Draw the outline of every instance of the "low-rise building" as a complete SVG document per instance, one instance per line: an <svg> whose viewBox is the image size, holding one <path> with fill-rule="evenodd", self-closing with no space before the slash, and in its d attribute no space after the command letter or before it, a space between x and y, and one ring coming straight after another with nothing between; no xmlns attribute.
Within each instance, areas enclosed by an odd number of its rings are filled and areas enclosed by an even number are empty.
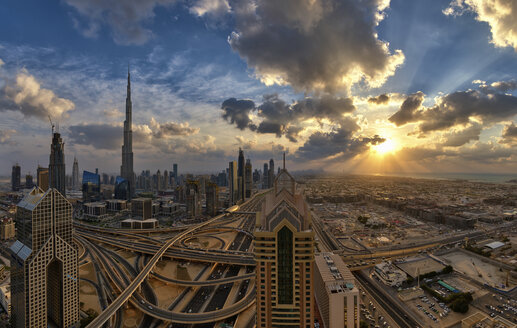
<svg viewBox="0 0 517 328"><path fill-rule="evenodd" d="M407 278L407 274L393 265L390 261L386 261L375 265L374 270L375 275L384 283L389 286L400 286Z"/></svg>
<svg viewBox="0 0 517 328"><path fill-rule="evenodd" d="M131 206L132 214L133 218L137 218L142 220L146 220L151 218L152 216L152 206L153 208L152 199L150 198L136 198L131 200Z"/></svg>
<svg viewBox="0 0 517 328"><path fill-rule="evenodd" d="M107 215L106 203L102 202L91 202L89 203L85 203L83 204L83 208L84 216L89 219L92 220L100 220L108 216Z"/></svg>
<svg viewBox="0 0 517 328"><path fill-rule="evenodd" d="M2 240L6 240L11 239L15 237L15 224L12 218L7 217L0 220L0 239Z"/></svg>
<svg viewBox="0 0 517 328"><path fill-rule="evenodd" d="M11 313L11 293L10 286L8 285L2 285L4 286L0 286L0 303L2 307L10 317Z"/></svg>
<svg viewBox="0 0 517 328"><path fill-rule="evenodd" d="M127 209L128 207L127 201L126 200L116 199L110 199L106 201L107 205L108 211L113 212L119 212Z"/></svg>
<svg viewBox="0 0 517 328"><path fill-rule="evenodd" d="M359 291L356 285L355 279L343 261L338 255L331 253L320 253L315 255L314 288L316 301L323 321L323 328L359 328L360 322L360 304Z"/></svg>
<svg viewBox="0 0 517 328"><path fill-rule="evenodd" d="M153 229L157 228L158 224L158 222L156 219L152 218L153 219L142 220L128 219L121 221L121 228L134 229Z"/></svg>

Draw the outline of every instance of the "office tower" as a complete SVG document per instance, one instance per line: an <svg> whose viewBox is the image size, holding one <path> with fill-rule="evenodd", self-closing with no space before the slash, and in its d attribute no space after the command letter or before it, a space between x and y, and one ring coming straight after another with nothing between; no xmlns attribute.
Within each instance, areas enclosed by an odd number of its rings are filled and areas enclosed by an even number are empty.
<svg viewBox="0 0 517 328"><path fill-rule="evenodd" d="M84 202L88 202L97 201L101 199L100 186L100 175L84 170L82 180L82 196Z"/></svg>
<svg viewBox="0 0 517 328"><path fill-rule="evenodd" d="M252 166L249 158L246 161L244 174L245 184L245 198L250 198L251 196L252 188L253 184L252 177L253 179L252 172Z"/></svg>
<svg viewBox="0 0 517 328"><path fill-rule="evenodd" d="M218 204L218 185L212 182L208 182L206 186L206 211L207 215L214 216L217 214Z"/></svg>
<svg viewBox="0 0 517 328"><path fill-rule="evenodd" d="M123 135L124 139L122 149L122 159L121 172L120 176L129 182L129 196L128 200L130 200L134 194L135 184L133 169L133 162L132 139L132 109L131 94L130 79L129 66L128 69L127 93L126 102L126 118L124 122L124 130Z"/></svg>
<svg viewBox="0 0 517 328"><path fill-rule="evenodd" d="M80 186L79 177L79 171L78 162L75 156L74 155L74 159L72 173L72 186L73 190L79 190Z"/></svg>
<svg viewBox="0 0 517 328"><path fill-rule="evenodd" d="M311 328L314 322L313 299L313 285L312 281L314 258L314 233L311 227L311 217L309 209L302 194L296 192L295 180L284 168L276 178L273 192L267 193L265 201L262 206L261 216L257 221L254 244L256 265L256 286L257 327L296 327Z"/></svg>
<svg viewBox="0 0 517 328"><path fill-rule="evenodd" d="M37 173L37 183L38 187L44 191L48 190L49 186L49 172L48 168L44 168L40 166L38 166Z"/></svg>
<svg viewBox="0 0 517 328"><path fill-rule="evenodd" d="M268 178L268 188L272 188L274 184L275 178L274 163L273 159L270 159L269 163Z"/></svg>
<svg viewBox="0 0 517 328"><path fill-rule="evenodd" d="M19 165L17 164L12 167L11 186L12 186L11 190L14 191L19 191L21 186L21 169Z"/></svg>
<svg viewBox="0 0 517 328"><path fill-rule="evenodd" d="M11 247L13 260L11 272L12 312L15 328L73 327L79 320L78 254L73 242L72 206L62 194L54 187L44 192L36 186L17 206L16 222L17 240Z"/></svg>
<svg viewBox="0 0 517 328"><path fill-rule="evenodd" d="M245 169L245 162L243 152L241 148L239 148L238 163L237 175L238 181L238 196L237 200L241 200L239 199L245 200Z"/></svg>
<svg viewBox="0 0 517 328"><path fill-rule="evenodd" d="M176 182L177 184L178 172L178 165L179 164L175 163L173 165L173 178Z"/></svg>
<svg viewBox="0 0 517 328"><path fill-rule="evenodd" d="M33 179L32 175L28 174L25 177L25 187L26 189L30 189L34 187Z"/></svg>
<svg viewBox="0 0 517 328"><path fill-rule="evenodd" d="M127 200L129 196L129 185L128 181L123 178L119 176L116 179L116 181L114 191L114 198L120 200Z"/></svg>
<svg viewBox="0 0 517 328"><path fill-rule="evenodd" d="M186 185L185 194L187 211L187 215L191 218L195 218L201 215L201 210L202 208L201 203L201 199L199 189L199 181L188 180Z"/></svg>
<svg viewBox="0 0 517 328"><path fill-rule="evenodd" d="M164 173L163 178L164 176L163 183L163 188L164 190L168 190L169 188L169 174L167 170L165 170Z"/></svg>
<svg viewBox="0 0 517 328"><path fill-rule="evenodd" d="M150 219L152 216L152 199L150 198L134 198L131 202L132 217L136 219L145 220Z"/></svg>
<svg viewBox="0 0 517 328"><path fill-rule="evenodd" d="M268 169L268 163L266 162L263 167L263 174L262 189L267 189L269 188L268 177L269 174Z"/></svg>
<svg viewBox="0 0 517 328"><path fill-rule="evenodd" d="M157 191L161 191L162 190L162 186L163 182L162 183L162 178L160 170L158 170L156 176L156 189Z"/></svg>
<svg viewBox="0 0 517 328"><path fill-rule="evenodd" d="M238 200L238 189L237 168L237 162L232 160L229 164L228 180L229 192L229 202L230 206L236 204Z"/></svg>
<svg viewBox="0 0 517 328"><path fill-rule="evenodd" d="M360 303L359 294L354 277L343 261L340 256L332 253L318 253L315 257L314 287L316 302L323 321L323 327L328 328L359 328L360 324Z"/></svg>
<svg viewBox="0 0 517 328"><path fill-rule="evenodd" d="M49 187L57 189L65 198L66 196L65 166L64 145L62 138L58 132L54 132L51 146L51 150L49 164Z"/></svg>

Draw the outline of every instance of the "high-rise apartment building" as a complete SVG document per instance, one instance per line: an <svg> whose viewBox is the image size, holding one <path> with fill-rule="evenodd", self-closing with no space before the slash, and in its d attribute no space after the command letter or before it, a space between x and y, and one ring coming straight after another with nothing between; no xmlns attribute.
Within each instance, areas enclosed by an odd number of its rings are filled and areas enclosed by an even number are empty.
<svg viewBox="0 0 517 328"><path fill-rule="evenodd" d="M320 253L315 256L314 288L316 301L323 321L323 328L359 328L360 324L360 303L359 292L354 277L343 261L340 256L332 253Z"/></svg>
<svg viewBox="0 0 517 328"><path fill-rule="evenodd" d="M201 205L201 196L199 190L199 181L188 180L185 186L186 187L185 194L186 199L187 215L191 218L195 218L201 215L202 206Z"/></svg>
<svg viewBox="0 0 517 328"><path fill-rule="evenodd" d="M30 189L34 187L33 178L33 176L29 174L28 173L25 177L25 187L26 189Z"/></svg>
<svg viewBox="0 0 517 328"><path fill-rule="evenodd" d="M74 190L78 190L80 189L79 172L78 162L75 156L74 159L72 171L72 189Z"/></svg>
<svg viewBox="0 0 517 328"><path fill-rule="evenodd" d="M170 180L168 171L166 170L164 171L163 180L163 190L168 190L169 188L169 184Z"/></svg>
<svg viewBox="0 0 517 328"><path fill-rule="evenodd" d="M51 146L51 150L49 164L49 187L57 189L65 198L66 196L65 157L64 152L64 143L59 133L58 132L54 132Z"/></svg>
<svg viewBox="0 0 517 328"><path fill-rule="evenodd" d="M304 200L303 195L296 192L295 179L283 168L274 182L274 190L267 194L260 216L257 221L254 244L256 265L256 294L257 328L274 327L295 327L312 328L314 323L313 298L314 231L312 231L310 210Z"/></svg>
<svg viewBox="0 0 517 328"><path fill-rule="evenodd" d="M244 183L245 191L245 198L250 198L252 190L253 184L252 166L251 163L250 159L247 159L246 161L244 173L245 185Z"/></svg>
<svg viewBox="0 0 517 328"><path fill-rule="evenodd" d="M269 162L268 179L268 188L272 188L274 184L275 178L274 164L274 160L272 159L271 158Z"/></svg>
<svg viewBox="0 0 517 328"><path fill-rule="evenodd" d="M206 211L207 215L214 216L217 214L218 204L219 204L218 197L218 185L212 182L207 182L206 187Z"/></svg>
<svg viewBox="0 0 517 328"><path fill-rule="evenodd" d="M236 204L238 200L238 189L237 168L237 162L232 160L229 164L228 178L229 202L230 206Z"/></svg>
<svg viewBox="0 0 517 328"><path fill-rule="evenodd" d="M129 182L129 200L133 197L135 188L135 180L133 168L133 162L132 139L132 109L131 94L130 77L129 66L128 68L127 94L126 101L126 118L124 122L124 128L123 137L124 139L122 149L122 159L121 172L120 176Z"/></svg>
<svg viewBox="0 0 517 328"><path fill-rule="evenodd" d="M21 169L19 165L17 163L15 166L14 164L12 168L11 183L11 190L14 191L19 191L21 186Z"/></svg>
<svg viewBox="0 0 517 328"><path fill-rule="evenodd" d="M16 221L17 239L11 247L12 256L11 267L12 314L15 328L21 328L73 327L79 320L79 298L78 253L73 242L72 206L62 194L54 188L44 191L36 187L24 197L17 207Z"/></svg>
<svg viewBox="0 0 517 328"><path fill-rule="evenodd" d="M238 185L238 196L237 200L245 200L246 196L245 181L246 177L245 176L245 161L243 152L241 148L239 148L238 163L237 173Z"/></svg>
<svg viewBox="0 0 517 328"><path fill-rule="evenodd" d="M48 168L44 168L40 166L38 166L37 171L37 185L41 190L46 191L49 187L49 172Z"/></svg>
<svg viewBox="0 0 517 328"><path fill-rule="evenodd" d="M179 164L175 163L173 165L173 169L172 176L173 174L173 179L177 181L176 182L177 184L178 172L178 165Z"/></svg>
<svg viewBox="0 0 517 328"><path fill-rule="evenodd" d="M263 166L263 174L262 185L262 189L267 189L269 188L268 177L269 174L268 169L268 164L266 161Z"/></svg>

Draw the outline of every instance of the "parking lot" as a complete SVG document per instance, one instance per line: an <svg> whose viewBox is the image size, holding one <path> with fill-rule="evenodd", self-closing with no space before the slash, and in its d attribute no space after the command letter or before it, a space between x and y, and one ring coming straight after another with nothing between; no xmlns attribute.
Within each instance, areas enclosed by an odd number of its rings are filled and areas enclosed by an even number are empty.
<svg viewBox="0 0 517 328"><path fill-rule="evenodd" d="M491 317L500 316L516 324L517 324L517 300L497 294L489 293L475 300L472 305L486 313Z"/></svg>

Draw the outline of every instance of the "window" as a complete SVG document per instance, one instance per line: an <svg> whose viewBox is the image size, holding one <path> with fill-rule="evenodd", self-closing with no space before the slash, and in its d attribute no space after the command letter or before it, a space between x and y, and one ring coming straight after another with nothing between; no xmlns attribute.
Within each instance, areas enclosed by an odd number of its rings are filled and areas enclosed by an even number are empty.
<svg viewBox="0 0 517 328"><path fill-rule="evenodd" d="M288 227L284 226L277 234L278 242L278 296L279 304L293 304L293 234Z"/></svg>

